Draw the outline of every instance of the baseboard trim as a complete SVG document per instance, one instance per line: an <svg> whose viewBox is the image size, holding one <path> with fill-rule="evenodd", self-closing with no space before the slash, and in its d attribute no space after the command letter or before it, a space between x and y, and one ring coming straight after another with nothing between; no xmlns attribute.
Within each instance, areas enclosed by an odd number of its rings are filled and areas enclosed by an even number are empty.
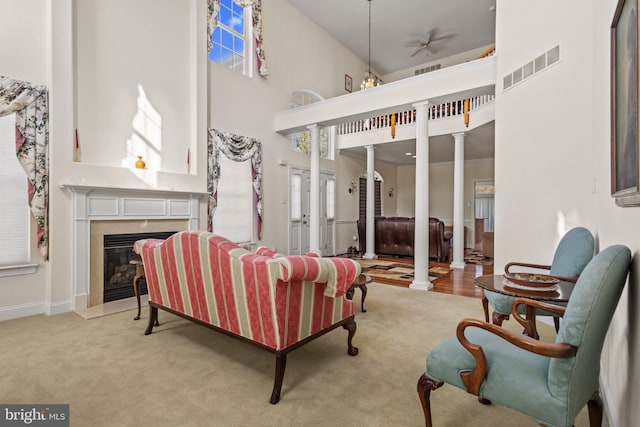
<svg viewBox="0 0 640 427"><path fill-rule="evenodd" d="M59 314L72 311L72 307L70 301L62 301L49 304L43 303L37 303L25 304L2 308L0 310L0 321L16 319L40 314L51 315Z"/></svg>
<svg viewBox="0 0 640 427"><path fill-rule="evenodd" d="M610 396L610 388L607 379L603 376L601 371L599 378L600 386L600 396L602 400L603 404L604 414L606 423L602 424L611 427L621 427L620 416L615 405L610 400L607 396Z"/></svg>

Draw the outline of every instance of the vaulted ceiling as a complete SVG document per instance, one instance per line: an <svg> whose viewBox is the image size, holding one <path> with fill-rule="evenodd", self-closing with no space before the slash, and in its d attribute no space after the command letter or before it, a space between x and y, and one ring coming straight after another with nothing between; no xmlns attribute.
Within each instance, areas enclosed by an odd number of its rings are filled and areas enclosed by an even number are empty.
<svg viewBox="0 0 640 427"><path fill-rule="evenodd" d="M491 44L495 42L495 0L371 0L371 68L380 74L386 74L396 71L409 68ZM366 63L368 59L368 0L288 0L296 8L330 34ZM427 40L431 33L433 39L442 39L431 44L430 52L423 50L412 57L417 48L405 46L414 41Z"/></svg>
<svg viewBox="0 0 640 427"><path fill-rule="evenodd" d="M371 0L371 69L381 75L410 68L495 43L495 0ZM294 6L350 50L364 62L368 62L369 46L369 0L287 0ZM494 127L492 122L468 133L465 144L465 160L494 157ZM413 164L414 160L404 153L415 152L415 141L402 141L397 143L378 146L375 159L401 165ZM447 135L430 138L430 163L453 161L453 137ZM409 45L416 41L427 41L433 39L428 49L423 49L416 53L418 47ZM360 157L364 156L364 150L353 149L346 153ZM354 77L354 85L358 86L361 77Z"/></svg>

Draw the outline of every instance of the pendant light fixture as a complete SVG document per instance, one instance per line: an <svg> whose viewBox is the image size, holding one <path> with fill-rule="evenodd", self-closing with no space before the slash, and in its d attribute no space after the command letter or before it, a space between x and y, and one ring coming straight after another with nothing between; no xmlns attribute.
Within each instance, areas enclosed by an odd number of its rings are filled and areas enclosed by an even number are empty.
<svg viewBox="0 0 640 427"><path fill-rule="evenodd" d="M368 2L368 12L369 16L368 27L368 68L363 81L361 84L361 90L365 90L380 85L381 83L377 76L374 75L371 71L371 0L367 0Z"/></svg>

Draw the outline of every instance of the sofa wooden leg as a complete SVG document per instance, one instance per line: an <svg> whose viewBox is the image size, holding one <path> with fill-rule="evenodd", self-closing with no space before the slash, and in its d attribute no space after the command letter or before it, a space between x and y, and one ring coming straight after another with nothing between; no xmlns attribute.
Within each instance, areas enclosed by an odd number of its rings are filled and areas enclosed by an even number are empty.
<svg viewBox="0 0 640 427"><path fill-rule="evenodd" d="M286 354L276 354L275 378L274 385L270 401L271 404L277 404L279 401L286 365Z"/></svg>
<svg viewBox="0 0 640 427"><path fill-rule="evenodd" d="M349 331L348 332L348 354L351 356L356 356L358 353L358 348L352 345L352 339L356 332L356 323L354 319L351 320L351 321L343 325L343 329L344 328Z"/></svg>
<svg viewBox="0 0 640 427"><path fill-rule="evenodd" d="M425 373L419 377L417 385L417 389L420 401L423 409L425 420L425 427L432 427L432 423L430 401L430 392L442 386L444 383L440 381L435 380L431 378Z"/></svg>
<svg viewBox="0 0 640 427"><path fill-rule="evenodd" d="M587 403L589 418L589 423L590 427L599 427L602 425L603 413L603 405L601 400L599 396L595 396L594 398L590 399Z"/></svg>
<svg viewBox="0 0 640 427"><path fill-rule="evenodd" d="M150 335L154 326L158 326L158 308L153 306L149 306L150 308L148 325L143 335Z"/></svg>

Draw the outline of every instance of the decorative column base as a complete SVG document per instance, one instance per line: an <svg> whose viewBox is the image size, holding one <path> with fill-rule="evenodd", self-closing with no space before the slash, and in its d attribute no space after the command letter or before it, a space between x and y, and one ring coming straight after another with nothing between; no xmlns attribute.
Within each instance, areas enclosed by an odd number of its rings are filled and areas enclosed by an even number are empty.
<svg viewBox="0 0 640 427"><path fill-rule="evenodd" d="M414 289L422 290L426 290L427 291L432 289L433 288L433 284L429 281L418 281L414 280L410 285L409 288Z"/></svg>
<svg viewBox="0 0 640 427"><path fill-rule="evenodd" d="M464 269L466 264L463 262L457 262L455 261L450 264L450 268L455 269Z"/></svg>
<svg viewBox="0 0 640 427"><path fill-rule="evenodd" d="M364 259L376 259L379 257L374 253L366 253L361 257Z"/></svg>

